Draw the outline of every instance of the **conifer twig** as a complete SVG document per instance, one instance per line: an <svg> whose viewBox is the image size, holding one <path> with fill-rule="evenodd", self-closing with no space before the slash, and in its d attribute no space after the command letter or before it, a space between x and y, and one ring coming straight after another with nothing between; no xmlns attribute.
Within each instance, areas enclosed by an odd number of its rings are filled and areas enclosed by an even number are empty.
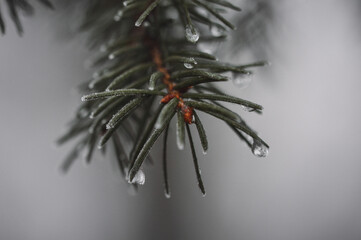
<svg viewBox="0 0 361 240"><path fill-rule="evenodd" d="M85 145L88 150L87 158L90 162L95 139L99 139L98 146L104 149L108 144L108 140L112 138L120 169L130 184L144 184L145 177L141 168L159 137L164 133L162 159L165 195L170 197L167 162L167 145L171 119L176 115L177 146L181 151L184 147L185 136L187 132L199 188L204 195L205 189L201 176L195 148L189 125L195 124L204 154L208 149L208 140L205 128L196 112L198 110L219 119L229 126L241 140L246 142L256 156L263 157L267 155L269 146L243 120L240 114L219 103L223 102L237 104L248 112L254 111L259 113L263 110L263 106L241 98L226 94L213 83L223 83L231 79L223 74L231 71L234 77L247 77L252 73L249 68L265 65L265 62L256 62L243 65L218 61L215 55L200 50L198 42L210 44L215 41L224 40L224 35L212 35L200 24L223 30L236 27L222 16L225 9L240 11L239 7L226 0L214 0L210 1L198 0L126 0L122 6L105 1L96 0L89 6L82 30L90 32L91 46L100 45L102 52L95 61L94 66L100 68L88 85L88 93L81 98L85 102L78 111L72 127L60 140L61 143L79 135L84 135L85 139L81 146ZM81 148L76 148L65 165L67 169ZM181 37L178 31L179 27L184 27L184 33ZM129 149L123 146L122 141L128 141ZM93 26L102 19L101 28ZM172 10L176 10L177 15L171 15ZM114 12L114 6L120 7ZM113 18L108 15L116 13Z"/></svg>

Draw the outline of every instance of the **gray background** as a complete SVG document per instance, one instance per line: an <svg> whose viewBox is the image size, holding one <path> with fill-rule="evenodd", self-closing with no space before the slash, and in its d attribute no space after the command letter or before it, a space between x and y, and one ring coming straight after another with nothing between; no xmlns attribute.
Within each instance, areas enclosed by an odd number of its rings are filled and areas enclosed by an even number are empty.
<svg viewBox="0 0 361 240"><path fill-rule="evenodd" d="M210 151L204 157L199 150L200 164L208 195L203 199L197 188L189 147L182 152L176 150L174 133L170 137L170 176L173 198L165 199L163 195L159 152L154 148L155 166L148 166L144 169L147 179L136 196L132 196L127 186L118 176L108 158L103 159L97 154L93 163L87 167L79 160L65 177L58 168L70 145L60 148L54 146L55 138L65 130L65 126L79 102L79 95L72 90L76 85L89 77L91 71L84 69L84 60L89 56L80 37L69 41L61 37L56 27L61 25L61 18L51 11L38 11L34 18L24 20L25 34L22 38L17 36L12 24L8 24L8 33L0 39L0 239L45 239L90 240L105 239L228 239L267 240L361 240L361 185L360 140L361 134L360 83L361 69L360 20L361 4L356 1L325 0L313 1L296 1L278 1L275 5L276 17L272 25L269 58L273 66L258 70L250 87L243 90L237 89L230 83L224 87L228 92L261 104L265 107L264 115L242 113L248 121L271 146L269 158L257 159L225 125L215 119L207 118L205 124L210 141ZM256 60L249 57L243 62Z"/></svg>

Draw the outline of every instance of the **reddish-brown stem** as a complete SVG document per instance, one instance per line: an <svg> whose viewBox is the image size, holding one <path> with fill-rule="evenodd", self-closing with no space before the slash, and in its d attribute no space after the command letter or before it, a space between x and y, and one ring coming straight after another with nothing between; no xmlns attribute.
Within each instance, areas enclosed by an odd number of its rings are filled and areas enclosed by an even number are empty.
<svg viewBox="0 0 361 240"><path fill-rule="evenodd" d="M182 111L184 117L184 121L189 124L191 124L193 119L193 108L186 105L183 100L181 96L184 91L179 91L174 89L175 83L171 81L171 77L167 69L164 67L161 54L159 48L155 45L153 45L152 49L152 53L153 61L156 65L159 72L163 73L163 78L162 80L164 84L165 84L167 88L168 94L162 98L161 102L164 103L168 103L171 99L175 98L179 99L179 102L177 107Z"/></svg>

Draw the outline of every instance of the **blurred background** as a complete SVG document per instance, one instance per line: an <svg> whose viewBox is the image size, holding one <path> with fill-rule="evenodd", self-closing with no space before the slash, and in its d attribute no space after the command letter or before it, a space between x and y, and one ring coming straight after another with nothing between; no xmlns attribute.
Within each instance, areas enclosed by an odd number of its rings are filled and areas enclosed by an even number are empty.
<svg viewBox="0 0 361 240"><path fill-rule="evenodd" d="M35 17L23 19L25 33L23 37L18 36L12 24L7 24L8 33L0 38L0 239L8 240L29 239L105 240L126 239L231 239L264 240L361 240L361 142L361 93L361 33L360 29L361 1L320 0L316 1L267 1L266 12L255 12L262 26L257 38L248 40L248 45L241 56L226 55L238 45L224 43L217 49L222 58L242 63L266 59L272 62L271 66L257 70L252 82L247 89L238 89L230 82L223 87L230 93L263 105L265 109L263 115L248 113L243 115L248 122L271 146L269 156L264 159L256 158L225 125L215 119L209 118L204 122L210 142L208 155L198 154L207 193L203 198L197 187L189 146L183 151L177 151L174 130L169 137L171 200L164 197L160 160L159 143L152 151L156 164L145 168L146 182L135 195L117 174L108 156L104 158L97 154L91 165L87 166L78 160L67 175L60 174L59 167L72 144L57 149L54 141L63 131L80 101L80 96L74 90L75 86L89 78L91 71L84 66L90 55L84 45L84 39L80 37L69 38L62 35L67 23L61 10L54 12L37 7ZM252 10L245 1L239 1L245 15Z"/></svg>

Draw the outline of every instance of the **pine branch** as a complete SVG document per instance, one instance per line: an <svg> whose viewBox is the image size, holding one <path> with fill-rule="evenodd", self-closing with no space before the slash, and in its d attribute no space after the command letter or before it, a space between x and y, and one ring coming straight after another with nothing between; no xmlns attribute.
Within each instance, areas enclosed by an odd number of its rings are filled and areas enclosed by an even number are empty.
<svg viewBox="0 0 361 240"><path fill-rule="evenodd" d="M223 93L212 82L222 83L231 79L224 74L231 72L237 77L247 77L252 73L249 68L263 66L266 62L258 62L241 65L218 61L215 55L199 50L199 42L223 41L226 36L212 35L202 25L223 30L236 27L222 16L226 9L240 11L240 8L225 0L206 1L202 0L131 0L123 1L123 5L119 7L118 2L112 2L96 0L89 4L82 30L89 32L91 46L98 46L102 51L93 64L98 70L88 85L89 94L82 96L84 103L78 111L69 132L59 139L60 143L79 135L85 136L80 145L86 145L88 150L86 155L89 162L93 151L95 139L99 139L98 147L107 147L109 139L113 138L113 144L121 171L130 184L143 184L145 179L142 168L152 148L163 132L163 169L166 197L170 196L167 165L167 137L171 119L176 115L177 144L179 149L184 149L185 131L188 136L200 191L205 194L195 149L189 126L195 123L204 153L208 150L208 141L205 129L196 111L201 111L219 119L229 126L250 147L256 156L263 157L267 155L269 146L243 120L240 115L219 103L224 102L240 105L246 111L260 113L263 109L261 105ZM77 147L65 165L67 169L81 148ZM128 149L121 144L127 140L132 147ZM183 26L184 33L180 36L178 29Z"/></svg>

